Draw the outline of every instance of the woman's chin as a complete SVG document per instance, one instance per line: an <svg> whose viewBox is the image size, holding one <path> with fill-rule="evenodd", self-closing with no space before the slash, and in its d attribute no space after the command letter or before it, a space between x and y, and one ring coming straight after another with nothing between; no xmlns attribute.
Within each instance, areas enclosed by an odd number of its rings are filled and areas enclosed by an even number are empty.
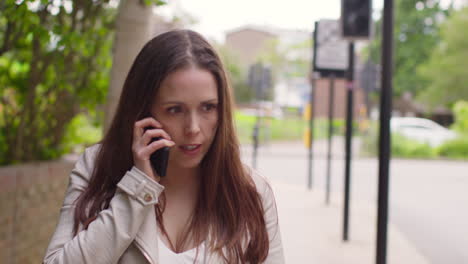
<svg viewBox="0 0 468 264"><path fill-rule="evenodd" d="M193 159L191 160L179 161L176 163L178 167L185 169L193 169L198 167L199 165L200 167L201 160L197 159Z"/></svg>

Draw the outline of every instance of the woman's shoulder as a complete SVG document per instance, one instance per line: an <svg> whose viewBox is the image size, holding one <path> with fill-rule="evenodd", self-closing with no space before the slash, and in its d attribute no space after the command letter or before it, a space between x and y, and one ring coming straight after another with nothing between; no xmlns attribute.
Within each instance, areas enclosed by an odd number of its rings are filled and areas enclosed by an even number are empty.
<svg viewBox="0 0 468 264"><path fill-rule="evenodd" d="M270 182L267 178L258 171L244 164L245 169L252 179L255 185L257 192L261 198L266 219L269 221L273 219L277 219L276 201L274 192Z"/></svg>
<svg viewBox="0 0 468 264"><path fill-rule="evenodd" d="M100 143L87 147L81 155L77 163L82 165L86 170L91 171L95 168L94 167L97 155L102 145Z"/></svg>
<svg viewBox="0 0 468 264"><path fill-rule="evenodd" d="M267 196L273 195L272 193L272 189L270 181L263 175L258 171L243 163L244 169L246 171L247 175L251 177L256 187L257 191L262 197Z"/></svg>
<svg viewBox="0 0 468 264"><path fill-rule="evenodd" d="M101 148L101 144L96 144L86 148L82 154L79 157L72 171L72 180L79 181L76 183L86 184L89 180L94 169L97 154Z"/></svg>
<svg viewBox="0 0 468 264"><path fill-rule="evenodd" d="M102 145L101 143L97 143L95 144L85 148L84 152L81 154L89 158L95 158L95 157L100 149L101 149Z"/></svg>

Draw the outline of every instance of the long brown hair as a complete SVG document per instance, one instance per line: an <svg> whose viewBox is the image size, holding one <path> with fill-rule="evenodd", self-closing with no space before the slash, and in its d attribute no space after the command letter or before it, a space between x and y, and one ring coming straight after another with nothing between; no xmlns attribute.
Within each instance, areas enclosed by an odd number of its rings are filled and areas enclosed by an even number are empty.
<svg viewBox="0 0 468 264"><path fill-rule="evenodd" d="M210 250L219 253L227 263L259 263L266 259L269 247L269 241L260 196L251 177L241 163L239 145L234 126L232 92L221 60L211 45L198 33L188 30L175 30L160 35L154 38L145 45L136 58L125 81L117 110L110 127L101 143L101 147L96 157L95 166L87 188L78 198L75 212L73 233L77 234L81 224L86 228L97 216L100 211L108 208L110 202L116 191L116 185L133 165L133 158L131 149L133 128L135 122L148 116L158 89L165 77L172 72L191 65L212 72L217 85L219 105L218 128L212 145L201 163L201 182L198 200L192 217L181 243L177 243L177 247L183 246L190 237L197 245L206 240ZM155 206L159 225L164 230L162 223L164 204Z"/></svg>

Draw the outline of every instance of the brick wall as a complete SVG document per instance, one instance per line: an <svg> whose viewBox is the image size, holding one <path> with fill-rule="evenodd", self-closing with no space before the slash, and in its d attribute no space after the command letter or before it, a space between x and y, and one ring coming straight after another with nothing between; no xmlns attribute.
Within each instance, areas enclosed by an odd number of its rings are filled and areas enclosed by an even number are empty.
<svg viewBox="0 0 468 264"><path fill-rule="evenodd" d="M316 81L316 90L315 97L316 95L315 106L315 118L327 118L328 114L330 86L330 80L322 78ZM334 101L333 110L335 119L346 119L347 95L346 80L342 79L335 79ZM354 118L356 119L359 114L359 109L365 105L364 98L364 93L362 89L358 87L355 87L354 94L354 110Z"/></svg>
<svg viewBox="0 0 468 264"><path fill-rule="evenodd" d="M0 263L6 264L41 263L50 239L55 229L60 209L68 183L68 177L74 165L74 161L52 161L48 162L33 163L4 167L0 167Z"/></svg>

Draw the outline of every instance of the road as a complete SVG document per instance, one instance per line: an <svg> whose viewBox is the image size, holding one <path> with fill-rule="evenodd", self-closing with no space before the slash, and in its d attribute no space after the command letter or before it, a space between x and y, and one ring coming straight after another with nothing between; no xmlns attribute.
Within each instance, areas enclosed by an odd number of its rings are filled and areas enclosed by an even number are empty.
<svg viewBox="0 0 468 264"><path fill-rule="evenodd" d="M468 263L468 162L456 161L428 160L408 160L392 159L390 170L390 220L407 238L432 264L459 264ZM299 143L280 143L262 147L259 151L259 156L257 160L257 167L260 172L269 178L303 186L307 185L307 151L303 145ZM377 204L378 162L376 158L362 158L354 157L352 165L351 208L352 215L352 200L366 200L373 204ZM335 139L333 145L333 154L331 177L332 192L343 192L344 166L343 143L341 139ZM326 145L323 141L317 142L314 152L313 175L313 188L325 189L326 175ZM252 146L242 146L243 161L250 165L252 158ZM354 146L354 153L358 152L358 146ZM390 247L388 254L392 254Z"/></svg>

